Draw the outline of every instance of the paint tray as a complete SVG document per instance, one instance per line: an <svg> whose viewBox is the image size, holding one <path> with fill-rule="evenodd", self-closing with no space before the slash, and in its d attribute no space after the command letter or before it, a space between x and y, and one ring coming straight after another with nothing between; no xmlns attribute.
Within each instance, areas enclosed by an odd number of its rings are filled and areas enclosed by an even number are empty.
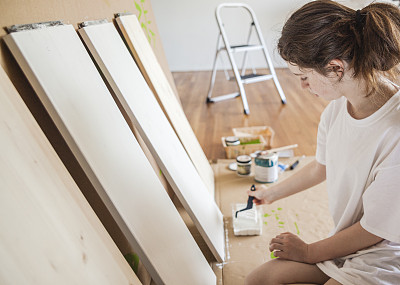
<svg viewBox="0 0 400 285"><path fill-rule="evenodd" d="M232 209L232 223L234 235L237 236L262 235L262 222L261 213L254 204L252 209L244 211L238 213L238 218L235 218L236 211L240 210L246 207L248 205L243 203L240 203L231 205Z"/></svg>

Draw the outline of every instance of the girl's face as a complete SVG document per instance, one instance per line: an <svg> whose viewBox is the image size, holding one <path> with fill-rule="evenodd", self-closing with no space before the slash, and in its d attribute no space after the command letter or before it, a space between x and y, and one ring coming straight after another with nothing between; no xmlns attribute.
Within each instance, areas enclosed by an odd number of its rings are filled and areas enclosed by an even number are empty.
<svg viewBox="0 0 400 285"><path fill-rule="evenodd" d="M301 69L296 65L288 63L289 70L300 79L301 83L301 87L310 91L310 93L329 101L337 99L341 97L340 92L338 88L338 80L337 76L327 77L319 73L312 69Z"/></svg>

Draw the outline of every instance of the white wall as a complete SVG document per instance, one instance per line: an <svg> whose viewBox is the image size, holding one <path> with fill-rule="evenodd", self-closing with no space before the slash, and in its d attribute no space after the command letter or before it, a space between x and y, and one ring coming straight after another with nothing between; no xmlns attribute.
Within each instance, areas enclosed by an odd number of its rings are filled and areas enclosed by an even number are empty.
<svg viewBox="0 0 400 285"><path fill-rule="evenodd" d="M241 2L250 5L255 12L270 54L276 67L282 67L286 66L278 54L276 48L282 26L291 13L304 4L311 1L303 0L244 0L240 1L206 0L151 0L162 42L171 71L211 70L215 55L217 38L219 31L215 17L215 8L222 2ZM234 31L228 36L233 39L231 44L241 44L245 42L249 27L249 22L247 18L235 13L230 12L225 15L226 27L233 27ZM339 2L356 9L361 8L372 0L343 0ZM253 64L257 67L265 67L261 52L253 53ZM237 63L241 62L239 57Z"/></svg>

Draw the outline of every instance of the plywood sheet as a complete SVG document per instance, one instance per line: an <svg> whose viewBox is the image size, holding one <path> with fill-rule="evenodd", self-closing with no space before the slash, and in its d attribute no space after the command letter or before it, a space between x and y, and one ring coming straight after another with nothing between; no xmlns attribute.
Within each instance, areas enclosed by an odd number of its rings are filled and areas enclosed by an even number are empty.
<svg viewBox="0 0 400 285"><path fill-rule="evenodd" d="M146 39L135 15L120 16L116 20L130 49L134 56L136 61L150 86L155 90L155 94L158 98L170 121L178 136L196 168L212 195L214 195L214 175L211 167L192 129L187 119L181 106L177 100L169 83L149 44Z"/></svg>
<svg viewBox="0 0 400 285"><path fill-rule="evenodd" d="M88 26L79 30L79 32L105 77L124 109L146 143L179 199L194 222L216 259L221 263L224 259L224 238L223 219L220 211L186 152L157 102L120 36L112 23L105 23Z"/></svg>
<svg viewBox="0 0 400 285"><path fill-rule="evenodd" d="M54 27L13 33L5 37L6 43L85 172L130 243L157 284L215 284L215 276L194 241L133 135L74 29L70 24Z"/></svg>
<svg viewBox="0 0 400 285"><path fill-rule="evenodd" d="M232 205L243 203L247 200L247 191L255 182L253 173L248 177L238 177L234 171L229 170L228 166L234 160L219 160L214 166L216 177L216 194L222 212L224 216L226 234L229 251L227 253L227 259L222 269L223 285L238 285L243 284L245 278L251 271L265 262L272 260L268 247L271 239L282 232L292 232L308 243L314 242L327 237L333 226L333 221L329 213L328 204L328 197L325 183L320 184L305 191L275 202L269 205L262 205L257 208L262 213L263 233L259 236L235 236L233 232L232 215ZM305 157L293 171L287 171L280 175L277 184L293 174L312 161L313 157ZM279 159L281 163L292 164L297 158ZM217 266L215 273L219 272Z"/></svg>
<svg viewBox="0 0 400 285"><path fill-rule="evenodd" d="M119 251L85 199L58 157L1 67L0 68L0 219L0 284L141 284Z"/></svg>

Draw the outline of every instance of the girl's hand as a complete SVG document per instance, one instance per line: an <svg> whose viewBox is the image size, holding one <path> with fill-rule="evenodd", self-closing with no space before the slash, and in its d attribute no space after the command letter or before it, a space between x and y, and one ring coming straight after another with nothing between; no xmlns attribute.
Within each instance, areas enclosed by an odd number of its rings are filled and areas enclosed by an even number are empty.
<svg viewBox="0 0 400 285"><path fill-rule="evenodd" d="M269 250L274 251L274 256L284 259L300 262L307 263L312 263L310 258L309 245L302 241L298 236L288 232L286 232L276 236L276 237L271 240Z"/></svg>
<svg viewBox="0 0 400 285"><path fill-rule="evenodd" d="M271 190L267 187L263 185L258 185L260 186L256 186L256 191L252 191L248 190L247 193L250 196L254 197L253 203L257 205L266 204L270 204L274 201L271 194L272 194Z"/></svg>

